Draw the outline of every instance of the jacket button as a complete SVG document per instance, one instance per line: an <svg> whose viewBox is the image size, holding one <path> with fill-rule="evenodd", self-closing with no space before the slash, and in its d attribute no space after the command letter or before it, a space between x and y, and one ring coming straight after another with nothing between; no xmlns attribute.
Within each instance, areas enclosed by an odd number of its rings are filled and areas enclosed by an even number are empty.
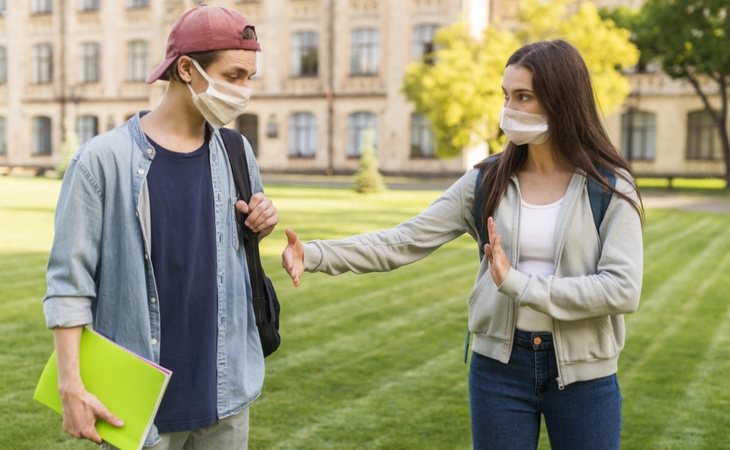
<svg viewBox="0 0 730 450"><path fill-rule="evenodd" d="M538 336L533 339L533 344L536 345L540 345L542 343L542 339Z"/></svg>
<svg viewBox="0 0 730 450"><path fill-rule="evenodd" d="M154 338L150 341L152 345L157 345L158 342L156 338L155 340Z"/></svg>
<svg viewBox="0 0 730 450"><path fill-rule="evenodd" d="M154 304L156 302L156 298L155 297L151 297L150 300L150 302Z"/></svg>

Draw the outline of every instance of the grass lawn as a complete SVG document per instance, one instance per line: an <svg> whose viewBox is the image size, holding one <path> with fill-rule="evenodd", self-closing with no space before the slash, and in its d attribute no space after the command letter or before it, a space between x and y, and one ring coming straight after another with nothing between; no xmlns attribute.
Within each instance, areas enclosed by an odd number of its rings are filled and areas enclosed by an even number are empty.
<svg viewBox="0 0 730 450"><path fill-rule="evenodd" d="M279 255L285 244L283 226L294 228L303 239L336 237L388 227L419 212L440 194L435 191L395 191L363 197L344 189L271 186L267 191L279 208L282 228L263 242L264 264L276 284L282 304L282 348L268 359L264 393L251 410L250 449L469 449L470 441L463 343L466 321L465 301L475 277L477 258L474 242L463 236L421 262L388 274L326 276L321 274L305 274L301 288L293 288L280 268ZM627 319L627 344L620 363L619 377L624 395L623 449L728 449L727 432L730 428L730 389L726 388L730 367L730 215L658 210L647 213L645 276L641 308ZM52 346L51 333L45 329L41 305L46 259L52 236L53 210L60 186L56 180L0 177L0 405L0 449L92 449L96 446L75 441L62 433L60 417L30 400L35 383ZM545 437L540 448L550 448Z"/></svg>

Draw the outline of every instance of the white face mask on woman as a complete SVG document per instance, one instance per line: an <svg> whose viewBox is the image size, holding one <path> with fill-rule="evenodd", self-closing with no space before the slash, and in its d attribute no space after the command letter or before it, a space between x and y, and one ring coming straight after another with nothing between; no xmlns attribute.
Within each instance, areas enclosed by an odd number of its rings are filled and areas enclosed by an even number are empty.
<svg viewBox="0 0 730 450"><path fill-rule="evenodd" d="M251 88L246 86L238 86L222 81L220 81L210 78L200 66L197 61L191 60L198 71L208 82L207 90L197 95L189 84L187 84L192 94L192 98L193 102L208 123L216 130L229 123L243 113L247 106L251 95Z"/></svg>
<svg viewBox="0 0 730 450"><path fill-rule="evenodd" d="M542 115L523 112L503 107L500 117L500 127L507 136L511 142L517 145L530 144L540 144L545 142L549 136L548 129L547 117Z"/></svg>

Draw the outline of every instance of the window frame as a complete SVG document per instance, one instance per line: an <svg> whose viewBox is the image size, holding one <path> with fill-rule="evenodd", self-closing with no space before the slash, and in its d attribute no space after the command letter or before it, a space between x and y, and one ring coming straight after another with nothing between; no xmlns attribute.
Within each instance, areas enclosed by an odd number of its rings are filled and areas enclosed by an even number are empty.
<svg viewBox="0 0 730 450"><path fill-rule="evenodd" d="M289 119L289 140L288 157L298 159L312 159L316 157L317 141L317 119L314 113L306 111L300 111L290 114Z"/></svg>
<svg viewBox="0 0 730 450"><path fill-rule="evenodd" d="M100 8L100 0L78 0L78 11L83 12L89 12L98 11Z"/></svg>
<svg viewBox="0 0 730 450"><path fill-rule="evenodd" d="M7 68L8 68L7 59L7 48L3 46L0 46L0 85L4 85L7 84L7 77L8 73Z"/></svg>
<svg viewBox="0 0 730 450"><path fill-rule="evenodd" d="M411 119L410 128L410 159L432 159L436 158L436 147L432 127L429 120L424 114L412 113L410 119ZM425 148L430 148L430 153L423 150Z"/></svg>
<svg viewBox="0 0 730 450"><path fill-rule="evenodd" d="M98 42L90 41L80 43L79 48L79 82L85 84L97 83L101 81L101 46ZM90 74L93 76L88 76Z"/></svg>
<svg viewBox="0 0 730 450"><path fill-rule="evenodd" d="M50 156L52 153L52 119L48 116L33 116L32 121L32 156ZM41 133L45 133L42 136Z"/></svg>
<svg viewBox="0 0 730 450"><path fill-rule="evenodd" d="M360 27L352 29L350 37L351 39L350 46L350 76L377 76L380 71L380 32L378 28L374 27Z"/></svg>
<svg viewBox="0 0 730 450"><path fill-rule="evenodd" d="M656 157L656 114L651 111L630 108L621 115L621 147L622 153L628 161L654 161ZM638 144L636 139L638 136Z"/></svg>
<svg viewBox="0 0 730 450"><path fill-rule="evenodd" d="M127 65L126 82L144 82L148 73L149 53L149 44L146 40L140 39L134 39L127 42Z"/></svg>
<svg viewBox="0 0 730 450"><path fill-rule="evenodd" d="M719 161L723 159L722 149L722 145L718 131L710 112L705 109L690 111L687 114L687 140L685 150L685 156L688 161ZM703 145L709 143L709 148L703 148Z"/></svg>
<svg viewBox="0 0 730 450"><path fill-rule="evenodd" d="M292 32L290 69L291 77L317 77L319 74L319 36L316 31L307 30ZM306 58L312 58L312 61L307 61Z"/></svg>
<svg viewBox="0 0 730 450"><path fill-rule="evenodd" d="M49 43L39 43L33 45L31 51L31 84L40 85L51 84L53 81L53 46Z"/></svg>
<svg viewBox="0 0 730 450"><path fill-rule="evenodd" d="M347 124L347 136L346 155L348 159L358 159L362 156L360 150L364 143L365 131L372 128L373 136L373 146L376 150L377 148L378 123L376 114L369 111L357 111L349 114Z"/></svg>
<svg viewBox="0 0 730 450"><path fill-rule="evenodd" d="M76 122L76 132L79 144L83 144L95 136L99 134L99 120L98 116L91 114L78 115Z"/></svg>
<svg viewBox="0 0 730 450"><path fill-rule="evenodd" d="M412 30L411 47L411 61L423 61L429 64L434 64L432 53L435 51L435 35L441 27L441 25L434 23L423 23L414 26ZM430 48L428 48L427 44L430 44ZM427 36L429 40L425 40Z"/></svg>
<svg viewBox="0 0 730 450"><path fill-rule="evenodd" d="M53 0L31 0L31 15L47 15L53 13Z"/></svg>
<svg viewBox="0 0 730 450"><path fill-rule="evenodd" d="M0 116L0 156L7 156L8 143L7 140L7 120L5 116Z"/></svg>

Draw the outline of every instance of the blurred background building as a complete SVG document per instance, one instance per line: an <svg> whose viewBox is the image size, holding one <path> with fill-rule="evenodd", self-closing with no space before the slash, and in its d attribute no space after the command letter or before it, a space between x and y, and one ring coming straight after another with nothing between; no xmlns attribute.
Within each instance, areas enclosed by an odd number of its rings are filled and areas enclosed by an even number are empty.
<svg viewBox="0 0 730 450"><path fill-rule="evenodd" d="M520 2L505 0L213 0L206 3L230 7L244 13L256 26L263 50L259 55L258 72L253 83L254 97L246 113L230 126L239 129L253 144L262 171L297 173L350 173L356 170L365 130L372 127L382 172L395 175L439 176L459 174L484 155L484 148L468 149L460 158L436 159L429 122L416 113L400 91L406 66L432 49L435 31L464 17L475 34L490 23L509 24L515 17ZM61 157L61 144L69 132L75 132L80 144L97 134L118 126L141 109L150 109L162 96L166 83L159 82L151 86L143 82L147 74L164 56L167 33L176 17L201 1L187 0L0 0L0 167L6 171L24 169L40 171L53 168ZM633 89L622 110L606 118L610 135L638 174L667 176L724 174L719 136L701 102L688 84L674 81L649 66L629 75ZM596 0L597 6L641 6L642 0Z"/></svg>

